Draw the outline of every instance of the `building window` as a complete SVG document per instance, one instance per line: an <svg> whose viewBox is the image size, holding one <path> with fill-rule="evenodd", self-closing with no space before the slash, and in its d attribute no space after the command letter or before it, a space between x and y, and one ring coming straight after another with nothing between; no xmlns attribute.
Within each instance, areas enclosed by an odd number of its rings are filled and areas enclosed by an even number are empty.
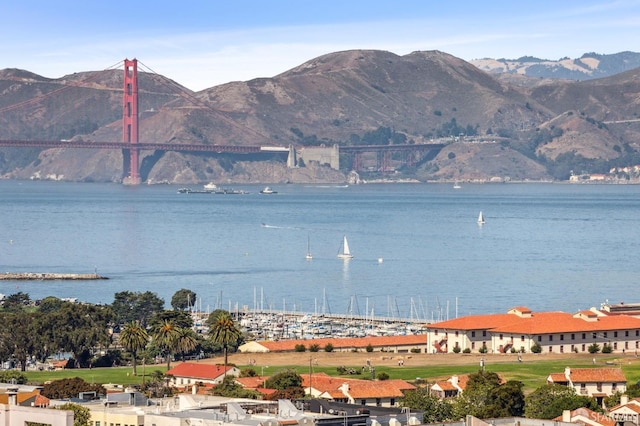
<svg viewBox="0 0 640 426"><path fill-rule="evenodd" d="M628 337L629 336L629 332L627 329L625 332L625 337Z"/></svg>
<svg viewBox="0 0 640 426"><path fill-rule="evenodd" d="M521 341L524 342L525 341L525 337L523 334L521 337Z"/></svg>
<svg viewBox="0 0 640 426"><path fill-rule="evenodd" d="M553 335L549 335L549 341L553 341Z"/></svg>
<svg viewBox="0 0 640 426"><path fill-rule="evenodd" d="M618 337L618 332L616 331L614 331L614 338Z"/></svg>
<svg viewBox="0 0 640 426"><path fill-rule="evenodd" d="M486 330L483 330L483 337L486 337L486 332L487 334Z"/></svg>
<svg viewBox="0 0 640 426"><path fill-rule="evenodd" d="M391 398L390 401L390 406L393 406L391 407L395 406L395 398Z"/></svg>
<svg viewBox="0 0 640 426"><path fill-rule="evenodd" d="M585 395L587 394L586 388L586 384L584 383L583 382L580 386L580 394Z"/></svg>
<svg viewBox="0 0 640 426"><path fill-rule="evenodd" d="M629 347L628 343L630 343L626 341L625 344L625 349L628 349Z"/></svg>
<svg viewBox="0 0 640 426"><path fill-rule="evenodd" d="M636 336L639 336L640 334L640 330L636 330L635 333Z"/></svg>
<svg viewBox="0 0 640 426"><path fill-rule="evenodd" d="M559 350L560 348L560 353L564 353L564 346L562 345L560 345Z"/></svg>
<svg viewBox="0 0 640 426"><path fill-rule="evenodd" d="M471 333L471 337L475 337L475 331L472 331Z"/></svg>
<svg viewBox="0 0 640 426"><path fill-rule="evenodd" d="M618 346L617 348L617 342L614 342L613 347L614 350L617 350Z"/></svg>
<svg viewBox="0 0 640 426"><path fill-rule="evenodd" d="M560 335L560 340L563 341L564 339L564 335Z"/></svg>
<svg viewBox="0 0 640 426"><path fill-rule="evenodd" d="M575 345L571 345L571 352L576 352Z"/></svg>
<svg viewBox="0 0 640 426"><path fill-rule="evenodd" d="M502 340L503 338L503 334L499 334L499 339Z"/></svg>
<svg viewBox="0 0 640 426"><path fill-rule="evenodd" d="M599 382L597 383L596 384L596 388L598 392L602 392L602 384L603 383Z"/></svg>
<svg viewBox="0 0 640 426"><path fill-rule="evenodd" d="M583 340L586 339L586 333L582 333L582 338Z"/></svg>
<svg viewBox="0 0 640 426"><path fill-rule="evenodd" d="M548 348L548 352L551 353L553 352L553 346L549 346Z"/></svg>
<svg viewBox="0 0 640 426"><path fill-rule="evenodd" d="M571 336L571 340L575 340L575 333L572 333Z"/></svg>
<svg viewBox="0 0 640 426"><path fill-rule="evenodd" d="M581 351L584 352L585 350L585 344L582 344Z"/></svg>
<svg viewBox="0 0 640 426"><path fill-rule="evenodd" d="M617 389L617 383L612 383L612 384L611 388L613 393L615 393Z"/></svg>
<svg viewBox="0 0 640 426"><path fill-rule="evenodd" d="M362 399L361 401L361 405L365 406L366 404L366 399Z"/></svg>
<svg viewBox="0 0 640 426"><path fill-rule="evenodd" d="M606 338L607 338L607 332L603 332L603 337Z"/></svg>
<svg viewBox="0 0 640 426"><path fill-rule="evenodd" d="M471 349L475 349L475 342L471 342Z"/></svg>
<svg viewBox="0 0 640 426"><path fill-rule="evenodd" d="M381 398L376 398L376 406L381 406Z"/></svg>
<svg viewBox="0 0 640 426"><path fill-rule="evenodd" d="M542 336L538 336L537 338L538 342L541 342L542 340Z"/></svg>
<svg viewBox="0 0 640 426"><path fill-rule="evenodd" d="M438 333L438 330L436 330L438 329L434 330L434 335L436 335L437 337Z"/></svg>

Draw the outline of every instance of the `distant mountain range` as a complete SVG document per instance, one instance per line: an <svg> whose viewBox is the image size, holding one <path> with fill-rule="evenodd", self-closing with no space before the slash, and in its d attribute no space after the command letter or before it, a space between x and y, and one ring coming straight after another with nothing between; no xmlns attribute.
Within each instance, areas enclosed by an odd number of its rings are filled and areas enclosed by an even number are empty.
<svg viewBox="0 0 640 426"><path fill-rule="evenodd" d="M407 144L435 141L448 143L434 158L421 158L407 166L394 157L394 177L433 181L542 180L565 179L572 173L607 173L611 168L640 164L640 71L637 53L625 52L614 55L587 54L578 60L544 61L535 59L464 61L441 51L422 51L400 56L386 51L356 50L327 54L308 61L277 76L224 84L195 93L160 75L140 73L140 141L235 145L318 146L322 145ZM78 72L58 79L48 79L21 69L0 69L0 139L121 141L123 71ZM340 172L315 163L292 169L277 161L255 161L242 156L222 155L214 156L160 151L142 153L141 170L145 181L184 184L200 182L315 182L344 180L350 169L350 161L344 157ZM122 177L122 153L115 151L71 149L0 148L0 177L24 179L36 177L78 181L121 181ZM587 76L569 80L561 69ZM388 177L372 171L368 178Z"/></svg>
<svg viewBox="0 0 640 426"><path fill-rule="evenodd" d="M494 59L486 58L469 61L474 65L483 70L492 73L504 73L524 75L529 77L580 80L585 80L612 76L636 68L640 67L640 53L626 51L614 54L608 54L586 53L579 58L573 59L567 57L556 60L543 59L527 56L516 59Z"/></svg>

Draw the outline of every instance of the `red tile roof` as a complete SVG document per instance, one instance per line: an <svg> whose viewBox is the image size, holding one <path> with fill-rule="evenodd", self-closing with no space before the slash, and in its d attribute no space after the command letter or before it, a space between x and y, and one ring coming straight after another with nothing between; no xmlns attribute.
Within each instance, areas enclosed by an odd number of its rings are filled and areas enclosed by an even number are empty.
<svg viewBox="0 0 640 426"><path fill-rule="evenodd" d="M632 329L640 329L640 319L623 315L598 317L595 321L588 321L564 312L537 312L528 318L519 316L515 314L503 314L473 315L426 325L427 329L452 330L490 330L494 332L513 333L534 335L541 334L575 332L585 332Z"/></svg>
<svg viewBox="0 0 640 426"><path fill-rule="evenodd" d="M415 389L414 386L403 380L396 379L384 380L373 380L353 379L329 376L324 373L315 373L311 375L311 382L309 375L302 375L303 381L302 386L307 389L310 386L318 391L328 393L334 398L344 398L346 397L339 388L346 383L349 387L348 394L355 399L388 398L399 398L403 396L403 391Z"/></svg>
<svg viewBox="0 0 640 426"><path fill-rule="evenodd" d="M590 424L599 424L605 426L615 426L616 422L612 419L602 414L593 411L587 408L583 407L577 409L570 412L571 423L588 424L579 420L583 419L587 419L589 425ZM562 422L563 420L563 416L561 415L552 420Z"/></svg>
<svg viewBox="0 0 640 426"><path fill-rule="evenodd" d="M626 378L621 369L617 368L582 368L578 369L570 369L570 375L571 381L575 383L600 383L627 382Z"/></svg>
<svg viewBox="0 0 640 426"><path fill-rule="evenodd" d="M194 363L185 362L177 365L165 373L177 377L181 377L198 379L209 380L213 380L223 375L225 371L225 367L221 365L217 365ZM234 368L231 366L227 366L226 371L228 372Z"/></svg>

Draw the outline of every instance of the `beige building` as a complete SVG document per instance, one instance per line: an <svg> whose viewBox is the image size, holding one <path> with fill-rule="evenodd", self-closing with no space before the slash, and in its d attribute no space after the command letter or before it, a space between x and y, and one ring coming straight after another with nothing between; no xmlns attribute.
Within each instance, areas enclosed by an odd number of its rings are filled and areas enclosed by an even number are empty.
<svg viewBox="0 0 640 426"><path fill-rule="evenodd" d="M0 426L5 426L24 425L29 423L44 424L55 426L73 426L74 422L74 413L71 411L54 409L45 407L38 406L36 401L25 406L18 403L21 395L28 394L31 399L32 390L21 390L19 386L15 385L5 385L0 387L0 393L7 398L7 403L0 403Z"/></svg>
<svg viewBox="0 0 640 426"><path fill-rule="evenodd" d="M610 396L618 392L622 393L626 392L626 378L620 368L579 368L574 369L567 367L563 373L553 373L548 376L547 383L552 383L564 385L571 387L575 390L577 395L587 396L595 398L599 405L603 407L603 401L606 396Z"/></svg>
<svg viewBox="0 0 640 426"><path fill-rule="evenodd" d="M427 331L427 344L431 353L449 353L467 350L474 353L484 352L489 353L530 352L534 345L539 345L543 353L587 353L590 346L595 343L602 349L605 344L611 347L613 352L637 352L640 347L640 318L623 315L611 315L604 311L594 309L582 311L572 314L561 312L533 312L525 307L514 307L505 314L495 314L468 316L426 325Z"/></svg>

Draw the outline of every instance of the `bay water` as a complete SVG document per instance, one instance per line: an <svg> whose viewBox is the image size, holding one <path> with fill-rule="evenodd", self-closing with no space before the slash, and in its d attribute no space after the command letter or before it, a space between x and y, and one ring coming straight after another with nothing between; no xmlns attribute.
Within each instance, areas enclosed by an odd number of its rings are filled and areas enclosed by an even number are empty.
<svg viewBox="0 0 640 426"><path fill-rule="evenodd" d="M182 287L197 293L199 309L271 309L301 312L384 316L432 321L470 314L501 313L515 306L526 306L535 311L557 310L574 312L607 302L640 302L640 185L524 184L462 184L459 190L448 184L274 185L275 195L261 195L259 186L232 186L250 193L242 195L180 194L172 184L131 187L114 184L0 180L0 272L98 273L110 279L97 281L0 281L0 293L8 295L21 291L36 299L53 296L94 303L112 303L115 293L123 291L155 292L170 307L171 296ZM355 258L345 261L336 257L345 234ZM477 218L481 210L487 223L478 226ZM309 248L314 259L304 259Z"/></svg>

